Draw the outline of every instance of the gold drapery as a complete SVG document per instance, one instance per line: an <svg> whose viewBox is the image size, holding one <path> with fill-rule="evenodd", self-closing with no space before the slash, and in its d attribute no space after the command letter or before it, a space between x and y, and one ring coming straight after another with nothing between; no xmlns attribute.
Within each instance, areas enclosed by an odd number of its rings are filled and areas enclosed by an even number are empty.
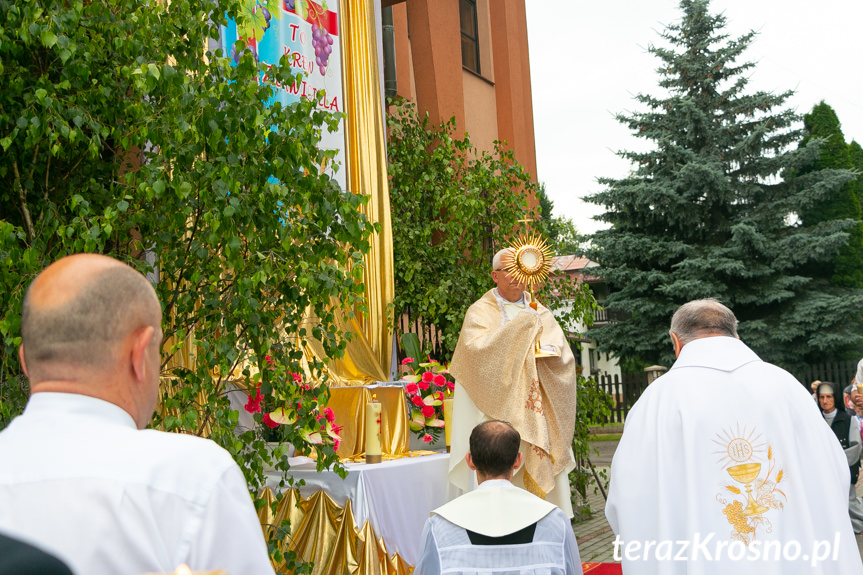
<svg viewBox="0 0 863 575"><path fill-rule="evenodd" d="M341 332L349 331L353 334L352 339L348 344L343 357L326 359L327 355L319 341L309 336L304 340L298 337L298 344L303 347L305 353L327 361L324 370L328 377L328 388L366 385L389 380L388 374L385 370L383 365L378 362L376 356L367 339L363 327L357 319L346 319L337 302L333 302L333 307L336 325ZM309 311L302 326L306 328L306 333L310 334L317 320ZM307 357L307 362L312 357Z"/></svg>
<svg viewBox="0 0 863 575"><path fill-rule="evenodd" d="M344 359L330 363L329 371L334 385L363 385L373 380L388 381L392 350L392 326L386 315L394 294L394 281L391 220L386 165L385 137L381 99L373 0L351 0L340 2L339 16L342 39L341 49L345 110L345 136L348 191L370 197L362 210L370 221L380 225L380 230L372 235L370 252L364 257L363 283L366 289L367 312L352 319L337 317L340 326L357 334L347 347Z"/></svg>
<svg viewBox="0 0 863 575"><path fill-rule="evenodd" d="M286 493L274 512L272 508L275 496L269 488L265 488L260 495L267 503L257 512L266 536L286 518L290 520L290 534L282 542L283 550L294 550L301 559L315 563L311 575L410 575L414 567L407 563L396 553L390 556L382 539L377 538L371 525L367 520L361 529L357 525L349 499L342 509L321 489L305 500L301 499L297 491L293 489ZM278 573L291 573L282 565L273 565Z"/></svg>
<svg viewBox="0 0 863 575"><path fill-rule="evenodd" d="M369 196L369 202L360 209L371 222L379 224L380 228L370 239L371 249L364 259L363 282L366 288L367 312L352 318L345 317L334 301L336 324L340 330L353 332L354 336L347 346L344 357L340 359L328 359L319 343L308 337L306 350L328 363L327 372L332 386L363 385L389 379L392 350L392 327L386 313L394 295L394 282L391 216L389 199L384 125L380 86L373 0L351 0L339 3L339 23L342 39L341 51L345 110L345 153L348 192ZM195 353L190 337L168 367L181 366L194 369ZM305 324L309 334L316 319L307 311Z"/></svg>

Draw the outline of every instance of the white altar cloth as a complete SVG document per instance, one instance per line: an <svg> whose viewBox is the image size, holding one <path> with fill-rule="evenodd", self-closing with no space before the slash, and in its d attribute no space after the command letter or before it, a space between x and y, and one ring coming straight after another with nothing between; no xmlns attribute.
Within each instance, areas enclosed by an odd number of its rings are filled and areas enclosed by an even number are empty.
<svg viewBox="0 0 863 575"><path fill-rule="evenodd" d="M348 476L343 480L332 470L317 473L314 461L306 457L290 457L288 476L306 483L298 489L304 499L322 488L339 506L351 499L354 515L360 528L368 518L378 537L382 537L390 554L397 552L410 564L415 565L421 553L421 537L424 524L432 510L461 495L461 491L448 482L449 453L410 457L383 462L379 464L347 463ZM267 486L278 491L281 472L268 472Z"/></svg>

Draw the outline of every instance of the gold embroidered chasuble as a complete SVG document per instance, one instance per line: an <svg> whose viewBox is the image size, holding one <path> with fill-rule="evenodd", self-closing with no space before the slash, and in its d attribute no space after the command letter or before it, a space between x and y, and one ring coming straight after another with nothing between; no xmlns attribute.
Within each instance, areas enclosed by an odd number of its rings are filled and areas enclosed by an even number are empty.
<svg viewBox="0 0 863 575"><path fill-rule="evenodd" d="M564 334L551 312L539 303L536 312L528 307L532 297L525 291L525 309L511 316L505 310L506 302L492 289L468 309L450 368L451 373L465 390L478 409L491 418L510 422L529 446L524 452L525 488L543 498L554 486L554 477L572 464L571 445L573 437L577 397L575 361ZM534 358L534 345L539 340L543 346L552 345L560 352L560 357Z"/></svg>

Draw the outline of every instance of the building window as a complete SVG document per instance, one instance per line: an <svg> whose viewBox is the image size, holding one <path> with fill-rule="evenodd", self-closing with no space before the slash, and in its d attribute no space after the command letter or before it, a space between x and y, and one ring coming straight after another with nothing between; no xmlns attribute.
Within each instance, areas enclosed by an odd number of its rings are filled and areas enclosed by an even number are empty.
<svg viewBox="0 0 863 575"><path fill-rule="evenodd" d="M464 67L480 75L480 66L477 18L477 8L475 0L460 0L460 17L461 39L462 63Z"/></svg>

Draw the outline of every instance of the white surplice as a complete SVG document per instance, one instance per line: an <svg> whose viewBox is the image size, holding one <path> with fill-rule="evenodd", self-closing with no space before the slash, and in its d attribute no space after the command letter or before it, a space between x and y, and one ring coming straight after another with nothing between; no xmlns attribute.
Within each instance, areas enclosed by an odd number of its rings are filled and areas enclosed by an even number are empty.
<svg viewBox="0 0 863 575"><path fill-rule="evenodd" d="M484 481L474 490L433 511L424 528L422 538L423 550L414 575L428 575L480 573L491 575L518 573L522 575L570 575L583 573L574 534L568 518L558 507L533 495L505 480L500 479ZM536 527L531 543L496 545L475 545L471 543L467 530L491 537L499 537L516 532L535 523Z"/></svg>
<svg viewBox="0 0 863 575"><path fill-rule="evenodd" d="M740 340L729 337L707 337L686 344L672 368L648 387L627 416L622 437L613 459L606 517L617 536L616 549L626 574L814 574L863 573L863 569L848 514L849 467L842 449L808 392L792 375L762 360Z"/></svg>

